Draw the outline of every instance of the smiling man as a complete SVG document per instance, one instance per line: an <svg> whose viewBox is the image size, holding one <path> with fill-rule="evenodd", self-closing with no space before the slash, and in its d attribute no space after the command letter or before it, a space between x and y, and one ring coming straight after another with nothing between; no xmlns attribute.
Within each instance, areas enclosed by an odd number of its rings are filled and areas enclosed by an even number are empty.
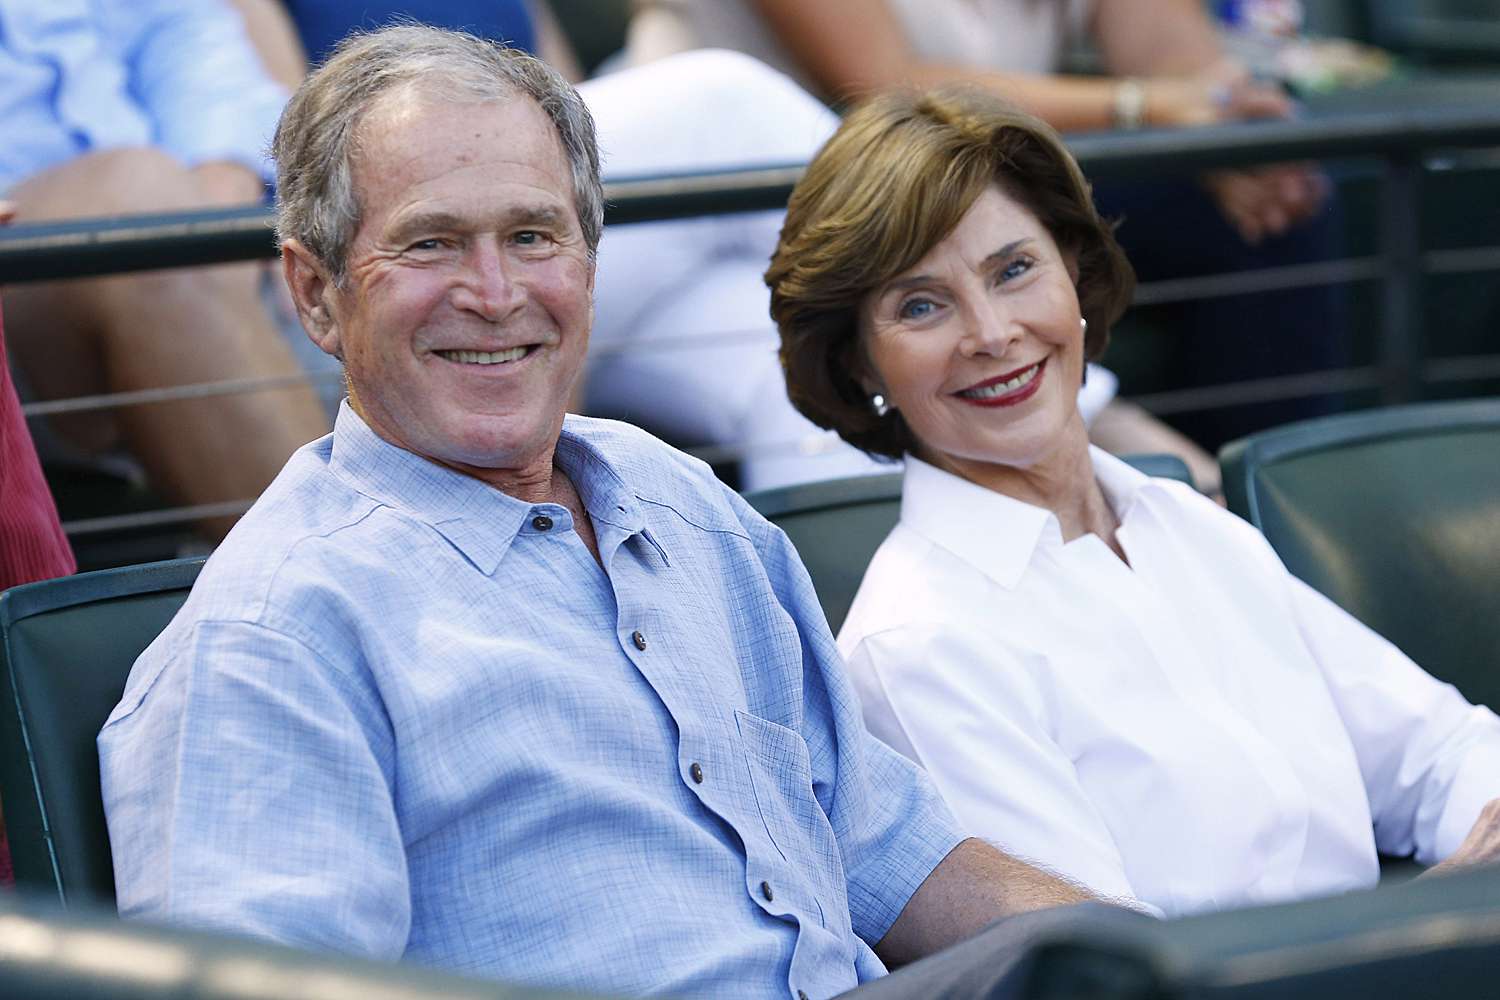
<svg viewBox="0 0 1500 1000"><path fill-rule="evenodd" d="M788 541L697 463L627 425L564 415L586 352L603 201L591 121L575 92L537 60L460 35L407 25L350 40L305 83L286 110L276 140L285 275L311 338L344 362L350 394L332 434L302 449L208 563L182 612L141 658L98 741L121 913L502 978L612 992L779 998L832 996L968 936L1001 917L1084 898L1076 889L963 835L918 770L867 735L811 586ZM1002 973L1018 930L1004 921L970 944L861 989L877 996L971 995Z"/></svg>

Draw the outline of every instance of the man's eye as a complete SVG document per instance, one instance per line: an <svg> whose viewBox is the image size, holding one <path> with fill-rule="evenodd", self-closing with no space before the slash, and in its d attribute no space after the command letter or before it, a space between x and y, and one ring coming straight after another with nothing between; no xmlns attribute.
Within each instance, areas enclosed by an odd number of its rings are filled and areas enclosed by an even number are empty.
<svg viewBox="0 0 1500 1000"><path fill-rule="evenodd" d="M423 251L438 250L442 245L442 241L437 238L429 238L421 240L415 242L408 247L408 250Z"/></svg>
<svg viewBox="0 0 1500 1000"><path fill-rule="evenodd" d="M534 245L542 241L543 235L535 231L522 231L515 234L514 240L521 245Z"/></svg>
<svg viewBox="0 0 1500 1000"><path fill-rule="evenodd" d="M904 301L898 308L898 317L904 320L913 320L925 318L935 311L936 305L928 299L915 298Z"/></svg>

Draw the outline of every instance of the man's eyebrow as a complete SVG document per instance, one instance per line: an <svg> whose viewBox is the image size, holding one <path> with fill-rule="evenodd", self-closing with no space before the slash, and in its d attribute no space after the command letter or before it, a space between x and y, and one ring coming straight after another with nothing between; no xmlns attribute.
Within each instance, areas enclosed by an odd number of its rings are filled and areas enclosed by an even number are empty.
<svg viewBox="0 0 1500 1000"><path fill-rule="evenodd" d="M988 266L1007 258L1034 241L1031 237L1023 237L1005 244L984 258L983 265ZM882 286L880 292L882 296L891 292L900 291L927 283L932 280L932 276L927 274L918 274L895 279Z"/></svg>
<svg viewBox="0 0 1500 1000"><path fill-rule="evenodd" d="M462 217L454 213L443 211L422 211L401 218L391 230L388 237L392 242L398 242L421 233L449 231L463 227L464 221Z"/></svg>
<svg viewBox="0 0 1500 1000"><path fill-rule="evenodd" d="M566 213L551 205L518 205L509 208L496 219L481 219L474 216L443 210L419 211L401 219L391 231L388 238L393 242L428 233L466 230L491 227L508 228L518 225L556 226L566 218Z"/></svg>

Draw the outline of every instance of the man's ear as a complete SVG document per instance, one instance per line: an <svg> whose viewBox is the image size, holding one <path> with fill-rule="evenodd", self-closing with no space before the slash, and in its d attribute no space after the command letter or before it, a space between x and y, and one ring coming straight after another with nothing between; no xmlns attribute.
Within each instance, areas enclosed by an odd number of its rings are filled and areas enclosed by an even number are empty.
<svg viewBox="0 0 1500 1000"><path fill-rule="evenodd" d="M325 353L341 358L341 349L338 320L334 310L335 285L325 266L303 245L295 239L288 239L281 244L283 275L303 327L312 341Z"/></svg>

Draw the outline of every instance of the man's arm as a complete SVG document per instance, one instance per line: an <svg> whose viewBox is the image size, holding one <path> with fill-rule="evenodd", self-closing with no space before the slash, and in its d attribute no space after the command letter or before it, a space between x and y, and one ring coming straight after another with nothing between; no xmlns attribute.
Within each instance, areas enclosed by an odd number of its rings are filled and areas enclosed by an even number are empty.
<svg viewBox="0 0 1500 1000"><path fill-rule="evenodd" d="M411 894L403 834L395 803L396 738L373 679L358 669L356 639L338 625L328 605L310 597L306 612L323 632L324 654L286 633L247 621L207 621L170 627L190 630L139 659L123 698L98 737L102 793L110 832L120 915L240 933L314 950L335 950L385 960L401 958L411 922Z"/></svg>
<svg viewBox="0 0 1500 1000"><path fill-rule="evenodd" d="M918 888L885 936L874 946L877 953L888 966L901 965L939 951L973 935L1000 918L1034 910L1098 899L1082 888L1011 857L981 840L970 838L953 849Z"/></svg>

